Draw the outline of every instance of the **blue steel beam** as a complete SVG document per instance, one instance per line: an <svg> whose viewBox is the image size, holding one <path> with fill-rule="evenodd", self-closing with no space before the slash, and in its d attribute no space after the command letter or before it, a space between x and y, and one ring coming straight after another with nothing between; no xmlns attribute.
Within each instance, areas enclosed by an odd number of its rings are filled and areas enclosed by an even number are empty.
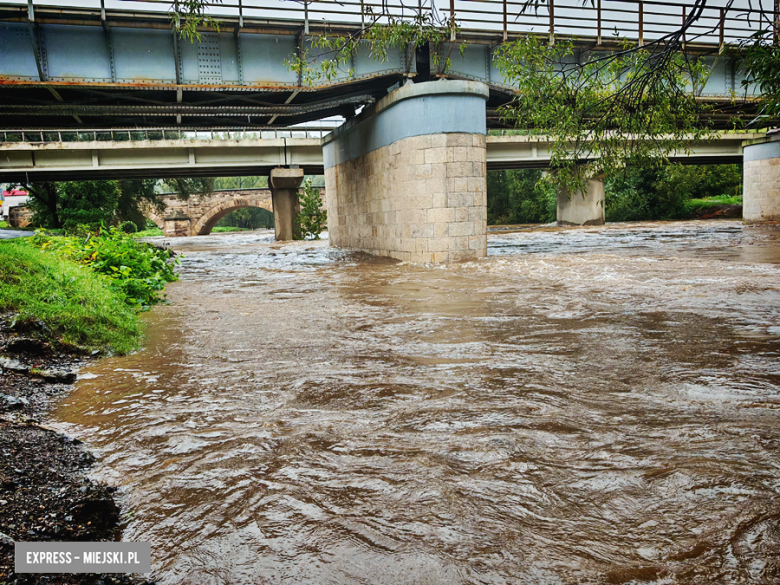
<svg viewBox="0 0 780 585"><path fill-rule="evenodd" d="M84 118L89 127L132 125L166 124L205 125L286 125L337 114L349 117L357 106L376 100L406 76L427 81L428 71L417 71L417 54L404 48L390 48L385 61L373 60L368 44L362 42L352 61L332 79L307 84L286 64L292 57L306 51L309 59L321 60L330 57L327 50L314 48L308 30L313 34L344 34L357 30L360 14L347 14L357 0L340 0L339 18L355 21L333 25L327 22L316 23L292 8L267 8L287 11L288 17L265 18L254 1L252 17L246 17L246 0L224 0L226 10L238 1L238 13L222 20L221 32L202 31L199 42L184 41L172 32L166 12L134 12L139 2L122 2L131 9L107 9L103 0L97 8L42 6L33 10L30 4L0 4L0 110L7 118L1 122L13 127L41 127L62 126L65 117ZM494 52L507 36L507 19L504 13L503 30L462 30L468 41L462 53L447 42L436 51L450 64L446 72L430 71L432 76L481 81L491 88L488 116L490 125L500 124L489 112L510 99L513 89L495 65ZM725 106L739 93L750 98L756 89L741 90L743 75L733 58L722 52L724 38L730 42L745 32L732 26L724 37L725 18L720 20L721 36L687 44L689 52L704 57L713 69L701 96ZM617 48L616 43L578 40L574 59L583 60L596 49L601 52ZM550 33L561 34L556 19L573 20L570 9L560 7L549 15ZM241 110L249 93L262 94L255 106L280 110ZM218 92L232 99L222 103L209 102L209 92ZM364 101L345 102L343 93L365 95ZM488 12L494 0L485 0L473 13ZM645 42L651 32L649 25L638 33L640 42ZM501 21L485 17L479 26L500 25ZM315 9L322 13L334 0L322 0ZM306 109L307 103L315 101L326 106ZM56 102L46 95L47 90L55 96ZM398 0L382 0L389 6ZM603 11L605 18L615 8ZM599 37L604 26L599 19ZM649 11L638 13L641 20Z"/></svg>
<svg viewBox="0 0 780 585"><path fill-rule="evenodd" d="M104 86L108 84L159 87L167 86L204 87L219 89L296 89L300 87L298 74L285 65L298 51L296 36L291 34L259 34L242 31L238 37L231 32L204 32L197 42L179 41L170 30L112 25L106 27L65 24L26 24L14 22L0 23L0 78L6 86L13 81L74 83ZM396 74L415 74L414 62L406 64L402 50L390 50L387 61L377 62L369 56L369 47L362 45L350 69L341 71L335 79L322 85L331 85ZM326 51L312 48L310 39L305 39L305 45L311 57L321 58ZM320 84L315 85L304 90L315 90Z"/></svg>
<svg viewBox="0 0 780 585"><path fill-rule="evenodd" d="M417 73L415 59L407 57L405 49L393 48L388 51L387 59L381 62L374 60L367 45L362 44L349 67L339 73L335 79L316 81L307 88L286 63L302 50L308 52L308 57L317 61L328 57L329 50L313 48L311 40L302 30L286 28L284 22L265 22L267 32L258 32L254 29L242 29L239 20L232 31L202 32L200 42L180 41L165 24L165 14L156 18L126 18L102 7L90 17L90 9L80 10L78 23L56 23L52 18L36 23L38 35L23 22L0 22L0 81L41 81L101 85L115 83L122 85L209 87L216 89L262 88L281 90L300 87L303 91L389 75L412 76ZM450 67L443 76L481 81L495 88L510 91L511 87L498 71L493 58L498 44L474 39L467 44L463 53L446 43L440 49L440 55L449 58ZM731 57L718 53L719 46L713 45L710 55L705 57L713 72L702 95L730 97L732 91L741 87L744 74L738 70L732 72ZM31 41L39 46L32 59L20 39L26 28L29 32ZM576 58L582 59L589 53L583 50ZM102 24L105 32L96 27L98 23Z"/></svg>

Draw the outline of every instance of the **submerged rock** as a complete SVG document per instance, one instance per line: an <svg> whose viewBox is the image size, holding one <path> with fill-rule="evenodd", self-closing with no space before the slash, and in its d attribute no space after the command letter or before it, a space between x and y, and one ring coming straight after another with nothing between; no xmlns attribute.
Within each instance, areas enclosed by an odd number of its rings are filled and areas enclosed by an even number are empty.
<svg viewBox="0 0 780 585"><path fill-rule="evenodd" d="M20 373L25 373L29 371L29 367L16 360L10 358L0 357L0 367L7 370Z"/></svg>
<svg viewBox="0 0 780 585"><path fill-rule="evenodd" d="M4 407L5 409L10 410L19 409L29 404L29 402L26 398L18 397L0 393L0 407Z"/></svg>

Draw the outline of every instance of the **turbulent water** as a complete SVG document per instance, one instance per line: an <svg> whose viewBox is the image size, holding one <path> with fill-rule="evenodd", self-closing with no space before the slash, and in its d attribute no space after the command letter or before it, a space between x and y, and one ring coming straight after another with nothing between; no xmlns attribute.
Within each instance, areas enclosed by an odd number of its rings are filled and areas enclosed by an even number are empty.
<svg viewBox="0 0 780 585"><path fill-rule="evenodd" d="M134 355L104 360L91 367L56 414L60 426L88 441L101 455L98 478L120 486L127 515L124 540L152 541L154 575L162 584L336 584L779 583L780 574L780 231L726 222L693 222L576 229L550 228L490 236L487 260L446 266L417 266L337 251L323 242L274 243L268 234L246 233L172 240L184 255L181 281L169 287L170 304L149 312L146 349Z"/></svg>

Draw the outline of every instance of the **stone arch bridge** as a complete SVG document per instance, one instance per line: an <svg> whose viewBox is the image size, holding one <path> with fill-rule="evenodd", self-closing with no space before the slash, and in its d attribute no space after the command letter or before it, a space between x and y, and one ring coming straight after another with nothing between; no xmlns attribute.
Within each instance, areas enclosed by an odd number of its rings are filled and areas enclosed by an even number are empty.
<svg viewBox="0 0 780 585"><path fill-rule="evenodd" d="M270 189L257 188L255 189L240 189L218 190L207 196L192 195L187 201L178 200L176 193L166 194L162 197L166 204L165 212L159 213L153 209L147 210L146 216L162 229L166 237L177 237L209 234L218 221L230 213L238 209L252 207L261 208L273 213L272 193ZM325 203L325 188L320 188L321 197Z"/></svg>

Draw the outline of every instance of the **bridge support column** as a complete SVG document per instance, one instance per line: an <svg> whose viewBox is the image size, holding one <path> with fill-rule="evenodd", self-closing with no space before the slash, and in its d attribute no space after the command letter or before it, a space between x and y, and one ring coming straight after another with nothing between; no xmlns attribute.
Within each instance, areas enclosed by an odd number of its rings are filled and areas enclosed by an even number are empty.
<svg viewBox="0 0 780 585"><path fill-rule="evenodd" d="M275 238L278 241L293 240L295 236L295 222L297 215L300 211L300 206L298 196L298 191L304 176L302 168L278 168L271 170L269 184L271 192L274 218Z"/></svg>
<svg viewBox="0 0 780 585"><path fill-rule="evenodd" d="M193 235L191 232L191 220L189 216L178 210L177 210L164 218L163 231L163 235L167 237L183 237Z"/></svg>
<svg viewBox="0 0 780 585"><path fill-rule="evenodd" d="M780 136L774 140L743 146L743 222L750 224L773 223L780 223Z"/></svg>
<svg viewBox="0 0 780 585"><path fill-rule="evenodd" d="M486 128L485 107L488 91L484 84L464 81L434 81L405 86L386 96L325 138L323 150L328 207L328 226L331 245L412 262L444 262L474 259L486 256Z"/></svg>
<svg viewBox="0 0 780 585"><path fill-rule="evenodd" d="M573 225L605 225L605 196L603 179L590 179L587 183L587 189L585 195L580 191L572 193L562 190L557 194L557 222L558 226Z"/></svg>

